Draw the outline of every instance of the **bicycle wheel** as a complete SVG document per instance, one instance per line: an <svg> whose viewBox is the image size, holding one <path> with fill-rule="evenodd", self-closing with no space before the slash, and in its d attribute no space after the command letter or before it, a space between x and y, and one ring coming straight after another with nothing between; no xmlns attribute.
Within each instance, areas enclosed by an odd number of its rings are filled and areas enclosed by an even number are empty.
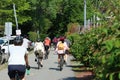
<svg viewBox="0 0 120 80"><path fill-rule="evenodd" d="M15 76L15 80L21 80L19 76L18 71L14 72L16 73Z"/></svg>
<svg viewBox="0 0 120 80"><path fill-rule="evenodd" d="M45 59L49 59L48 58L49 51L47 50L45 54Z"/></svg>
<svg viewBox="0 0 120 80"><path fill-rule="evenodd" d="M63 68L64 60L63 55L60 55L60 64L59 62L60 66L60 70L61 72Z"/></svg>
<svg viewBox="0 0 120 80"><path fill-rule="evenodd" d="M38 68L39 70L40 66L39 59L37 60Z"/></svg>
<svg viewBox="0 0 120 80"><path fill-rule="evenodd" d="M39 70L41 66L41 65L39 57L37 61L38 67Z"/></svg>
<svg viewBox="0 0 120 80"><path fill-rule="evenodd" d="M4 54L1 54L0 52L0 64L4 64L5 62Z"/></svg>

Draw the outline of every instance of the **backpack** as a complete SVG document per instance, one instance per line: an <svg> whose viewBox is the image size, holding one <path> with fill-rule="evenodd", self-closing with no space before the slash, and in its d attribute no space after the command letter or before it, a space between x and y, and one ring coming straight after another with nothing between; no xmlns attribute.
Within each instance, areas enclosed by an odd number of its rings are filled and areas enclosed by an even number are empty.
<svg viewBox="0 0 120 80"><path fill-rule="evenodd" d="M64 43L60 42L58 46L58 50L64 50Z"/></svg>
<svg viewBox="0 0 120 80"><path fill-rule="evenodd" d="M36 50L35 53L35 55L39 57L43 57L43 52L40 50Z"/></svg>

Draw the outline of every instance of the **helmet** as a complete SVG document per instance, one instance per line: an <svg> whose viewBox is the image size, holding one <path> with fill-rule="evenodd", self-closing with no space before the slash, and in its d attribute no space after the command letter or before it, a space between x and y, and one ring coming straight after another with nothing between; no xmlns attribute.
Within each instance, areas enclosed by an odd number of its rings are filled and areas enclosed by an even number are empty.
<svg viewBox="0 0 120 80"><path fill-rule="evenodd" d="M40 42L40 39L37 39L37 42Z"/></svg>
<svg viewBox="0 0 120 80"><path fill-rule="evenodd" d="M22 45L23 41L23 37L19 36L18 36L14 38L14 45Z"/></svg>
<svg viewBox="0 0 120 80"><path fill-rule="evenodd" d="M64 41L64 37L62 35L60 38L60 41Z"/></svg>

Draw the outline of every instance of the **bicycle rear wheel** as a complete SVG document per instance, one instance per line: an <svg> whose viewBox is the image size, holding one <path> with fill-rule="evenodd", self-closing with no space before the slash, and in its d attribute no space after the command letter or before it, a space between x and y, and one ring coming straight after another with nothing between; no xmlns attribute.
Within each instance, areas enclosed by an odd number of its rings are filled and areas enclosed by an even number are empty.
<svg viewBox="0 0 120 80"><path fill-rule="evenodd" d="M0 64L4 64L5 62L5 57L4 59L5 54L0 53Z"/></svg>
<svg viewBox="0 0 120 80"><path fill-rule="evenodd" d="M45 57L45 59L48 59L49 52L50 51L46 50Z"/></svg>
<svg viewBox="0 0 120 80"><path fill-rule="evenodd" d="M60 71L62 71L64 62L64 58L63 55L60 55L60 64L59 62L60 66Z"/></svg>
<svg viewBox="0 0 120 80"><path fill-rule="evenodd" d="M16 71L15 78L15 80L21 80L19 76L18 71Z"/></svg>
<svg viewBox="0 0 120 80"><path fill-rule="evenodd" d="M37 61L38 67L39 70L40 68L41 64L40 61L39 57Z"/></svg>

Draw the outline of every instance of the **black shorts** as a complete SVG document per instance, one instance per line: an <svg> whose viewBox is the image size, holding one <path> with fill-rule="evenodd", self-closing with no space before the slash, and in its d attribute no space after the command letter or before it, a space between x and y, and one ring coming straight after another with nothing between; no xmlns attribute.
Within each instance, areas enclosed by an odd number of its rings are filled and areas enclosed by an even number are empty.
<svg viewBox="0 0 120 80"><path fill-rule="evenodd" d="M26 69L25 65L8 65L8 74L10 78L11 80L11 78L15 78L15 71L17 70L19 73L18 72L19 76L24 76L25 74Z"/></svg>
<svg viewBox="0 0 120 80"><path fill-rule="evenodd" d="M45 51L48 51L49 47L50 46L45 45Z"/></svg>

